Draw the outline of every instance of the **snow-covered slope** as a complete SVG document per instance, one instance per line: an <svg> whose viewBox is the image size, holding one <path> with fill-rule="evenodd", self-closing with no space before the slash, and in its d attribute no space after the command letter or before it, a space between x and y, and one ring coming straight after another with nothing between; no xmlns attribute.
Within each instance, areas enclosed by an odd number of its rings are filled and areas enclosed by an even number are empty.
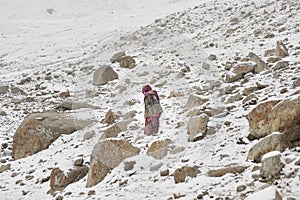
<svg viewBox="0 0 300 200"><path fill-rule="evenodd" d="M1 147L1 163L11 165L10 169L1 173L0 192L1 199L54 199L61 196L65 199L172 199L179 196L183 199L198 199L201 195L205 199L243 199L254 192L274 184L285 200L289 197L299 198L299 167L292 162L284 167L282 179L271 183L255 180L252 171L256 164L246 161L248 150L254 145L247 138L249 132L248 122L246 116L255 105L243 106L242 99L237 95L257 83L269 86L256 93L259 102L269 99L281 99L289 96L299 88L293 86L294 80L300 77L299 62L299 12L300 2L290 0L278 1L226 1L166 0L144 1L129 0L125 2L120 0L108 1L73 1L69 0L44 2L39 0L21 1L14 0L10 1L2 0L0 10L0 41L2 45L0 52L0 85L13 85L25 91L27 95L3 94L0 98L1 108L7 115L1 117L0 139ZM46 192L50 189L49 181L40 181L49 177L52 169L56 167L66 171L72 167L74 161L81 156L87 165L93 148L107 125L97 123L81 131L59 137L49 148L29 157L14 161L11 157L12 136L24 118L29 113L52 109L65 99L57 97L57 93L67 90L72 94L69 100L76 102L85 102L100 107L94 110L80 109L73 114L81 118L89 118L100 122L109 109L121 116L131 111L137 111L136 120L129 125L128 130L119 134L119 138L125 138L142 150L140 154L127 160L136 162L133 170L124 172L124 162L115 168L102 182L91 188L86 188L86 177L52 196ZM289 48L290 56L284 59L290 66L287 70L277 71L267 70L259 74L248 75L247 80L230 83L224 83L226 62L239 62L252 51L264 60L265 50L274 49L277 40L283 40ZM202 140L195 142L188 142L187 127L189 110L185 106L190 94L195 94L209 99L208 103L197 109L201 111L210 108L220 108L220 114L210 118L208 126L209 134ZM149 82L159 92L164 112L161 118L161 133L156 136L144 136L143 131L143 97L140 87ZM100 87L92 85L93 73L99 66L110 63L111 56L118 51L126 51L127 55L133 56L138 65L133 69L120 68L116 63L111 65L119 75L119 79ZM164 159L158 160L146 155L147 148L155 141L170 138L176 147L183 147L183 151L173 154L169 153ZM159 172L168 169L171 174L178 168L184 166L199 166L200 172L196 178L189 178L183 183L175 184L172 176L161 176ZM207 177L205 172L232 164L250 166L241 174L230 174L217 178ZM299 147L282 152L284 156L290 160L296 160L299 155ZM83 140L85 133L95 131L95 136L88 140ZM237 186L246 186L246 191L236 192ZM171 90L180 94L176 97L169 98ZM29 77L32 79L22 84L17 84ZM95 195L88 195L91 190L95 191ZM161 166L158 170L149 170ZM271 34L275 36L265 37Z"/></svg>

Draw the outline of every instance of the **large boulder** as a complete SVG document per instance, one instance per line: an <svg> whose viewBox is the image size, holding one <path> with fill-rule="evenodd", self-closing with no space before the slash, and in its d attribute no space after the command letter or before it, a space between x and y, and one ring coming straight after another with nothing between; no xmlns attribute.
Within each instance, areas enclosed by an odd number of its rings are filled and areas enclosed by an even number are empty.
<svg viewBox="0 0 300 200"><path fill-rule="evenodd" d="M250 132L250 136L256 138L261 138L273 132L280 132L285 134L285 138L289 141L292 142L300 140L300 95L296 95L281 101L276 100L270 101L260 104L249 113L248 117Z"/></svg>
<svg viewBox="0 0 300 200"><path fill-rule="evenodd" d="M87 187L91 187L102 181L110 171L119 165L125 159L139 154L140 149L133 146L127 141L123 140L111 139L102 140L97 143L94 147L90 159L90 167L88 175L87 183Z"/></svg>
<svg viewBox="0 0 300 200"><path fill-rule="evenodd" d="M62 171L62 170L58 168L54 168L51 172L50 177L50 186L52 190L57 191L62 191L70 184L78 181L84 177L85 177L88 172L88 169L90 169L86 166L79 166L70 170L66 173Z"/></svg>
<svg viewBox="0 0 300 200"><path fill-rule="evenodd" d="M70 134L91 124L93 121L75 119L65 113L49 112L44 113L40 113L32 114L25 118L16 131L13 137L13 146L12 155L14 159L20 159L34 154L40 151L45 149L62 134Z"/></svg>
<svg viewBox="0 0 300 200"><path fill-rule="evenodd" d="M281 152L289 146L289 143L285 137L285 135L281 133L274 133L262 139L258 142L249 150L247 158L249 160L257 162L260 162L263 155L269 152L274 151L279 151Z"/></svg>
<svg viewBox="0 0 300 200"><path fill-rule="evenodd" d="M103 85L113 80L118 79L118 74L114 71L112 67L108 66L102 66L94 72L93 79L93 84L96 85Z"/></svg>
<svg viewBox="0 0 300 200"><path fill-rule="evenodd" d="M167 154L168 149L169 145L173 142L169 139L165 139L165 140L154 141L151 145L147 151L147 155L150 156L151 156L156 159L163 159Z"/></svg>
<svg viewBox="0 0 300 200"><path fill-rule="evenodd" d="M248 196L245 200L282 200L282 198L280 194L277 190L277 189L273 187L270 187L266 188L260 191L255 193Z"/></svg>
<svg viewBox="0 0 300 200"><path fill-rule="evenodd" d="M203 139L207 130L207 125L209 118L210 117L206 114L204 113L199 116L192 117L188 123L188 131L189 137L188 141L193 142Z"/></svg>
<svg viewBox="0 0 300 200"><path fill-rule="evenodd" d="M254 137L255 138L260 138L264 137L269 134L270 134L271 126L270 122L272 117L272 112L271 112L273 107L281 101L277 100L273 100L271 101L265 102L258 105L248 114L248 118L250 133L250 135Z"/></svg>
<svg viewBox="0 0 300 200"><path fill-rule="evenodd" d="M273 151L266 154L262 157L262 166L260 170L260 173L261 177L269 179L274 177L278 175L283 167L284 167L284 163L281 160L281 153L278 151Z"/></svg>

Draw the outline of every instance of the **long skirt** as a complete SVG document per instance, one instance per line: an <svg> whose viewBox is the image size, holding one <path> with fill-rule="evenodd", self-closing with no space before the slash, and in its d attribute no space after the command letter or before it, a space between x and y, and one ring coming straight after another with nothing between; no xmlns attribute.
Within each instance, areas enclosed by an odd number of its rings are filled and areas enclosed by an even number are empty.
<svg viewBox="0 0 300 200"><path fill-rule="evenodd" d="M150 135L157 134L159 129L159 116L151 116L153 117L148 117L145 119L145 123L144 134L146 135Z"/></svg>

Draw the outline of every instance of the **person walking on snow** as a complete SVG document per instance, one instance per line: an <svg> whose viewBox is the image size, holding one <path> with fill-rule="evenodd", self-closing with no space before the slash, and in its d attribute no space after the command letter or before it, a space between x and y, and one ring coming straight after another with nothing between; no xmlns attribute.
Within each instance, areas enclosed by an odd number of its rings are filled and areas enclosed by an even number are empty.
<svg viewBox="0 0 300 200"><path fill-rule="evenodd" d="M142 93L144 94L145 114L144 112L145 121L144 134L147 135L153 135L158 133L159 127L159 120L160 116L163 111L163 110L160 104L160 100L157 91L153 90L152 89L150 85L145 85L142 89Z"/></svg>

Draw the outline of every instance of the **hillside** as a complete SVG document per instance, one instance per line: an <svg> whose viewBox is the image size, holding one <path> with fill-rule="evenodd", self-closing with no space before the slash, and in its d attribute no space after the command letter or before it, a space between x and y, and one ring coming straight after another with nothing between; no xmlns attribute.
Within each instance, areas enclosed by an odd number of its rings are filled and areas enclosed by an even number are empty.
<svg viewBox="0 0 300 200"><path fill-rule="evenodd" d="M249 155L254 146L266 138L299 130L300 42L300 3L292 0L274 1L196 1L154 1L150 3L131 0L125 4L120 1L91 1L87 3L67 0L44 3L38 0L22 1L4 1L0 9L1 19L0 41L3 47L0 51L0 75L1 165L0 199L244 199L266 188L275 188L284 200L299 199L300 189L299 134L292 135L294 140L288 140L288 148L280 149L280 159L284 165L274 178L261 177L262 160L254 163ZM50 190L52 169L58 168L67 173L78 159L91 170L91 155L95 146L115 123L123 130L119 132L110 131L116 141L126 141L140 150L138 154L121 161L119 165L112 167L111 160L117 159L113 148L111 156L101 161L112 169L99 184L87 188L88 175L58 191ZM76 130L70 134L62 134L43 150L21 159L14 159L14 135L22 126L22 122L29 114L46 112L52 110L70 117ZM159 93L164 111L161 117L160 134L153 136L143 135L144 120L142 87L149 83ZM118 78L101 85L93 84L94 72L104 65L108 65L118 74ZM111 63L112 55L122 51L135 60L135 66L131 68L121 67L119 62ZM191 136L196 124L191 119L207 119L202 134ZM188 171L197 168L197 173L183 178L183 183L173 179L183 171L183 167L190 167ZM150 155L149 150L155 141L161 142L163 147L154 149L159 158ZM101 123L110 109L115 117L113 124ZM257 199L266 199L265 195L272 195L272 189L257 195ZM273 130L262 136L255 135L264 127ZM272 108L258 108L270 102L275 102ZM280 103L286 105L282 111L275 112ZM80 119L92 122L83 128ZM72 104L68 108L61 106L64 101ZM274 124L267 113L274 113ZM129 152L116 146L123 155ZM36 147L28 140L28 149ZM281 44L283 51L277 51ZM286 47L289 54L284 55ZM59 104L62 110L56 109Z"/></svg>

